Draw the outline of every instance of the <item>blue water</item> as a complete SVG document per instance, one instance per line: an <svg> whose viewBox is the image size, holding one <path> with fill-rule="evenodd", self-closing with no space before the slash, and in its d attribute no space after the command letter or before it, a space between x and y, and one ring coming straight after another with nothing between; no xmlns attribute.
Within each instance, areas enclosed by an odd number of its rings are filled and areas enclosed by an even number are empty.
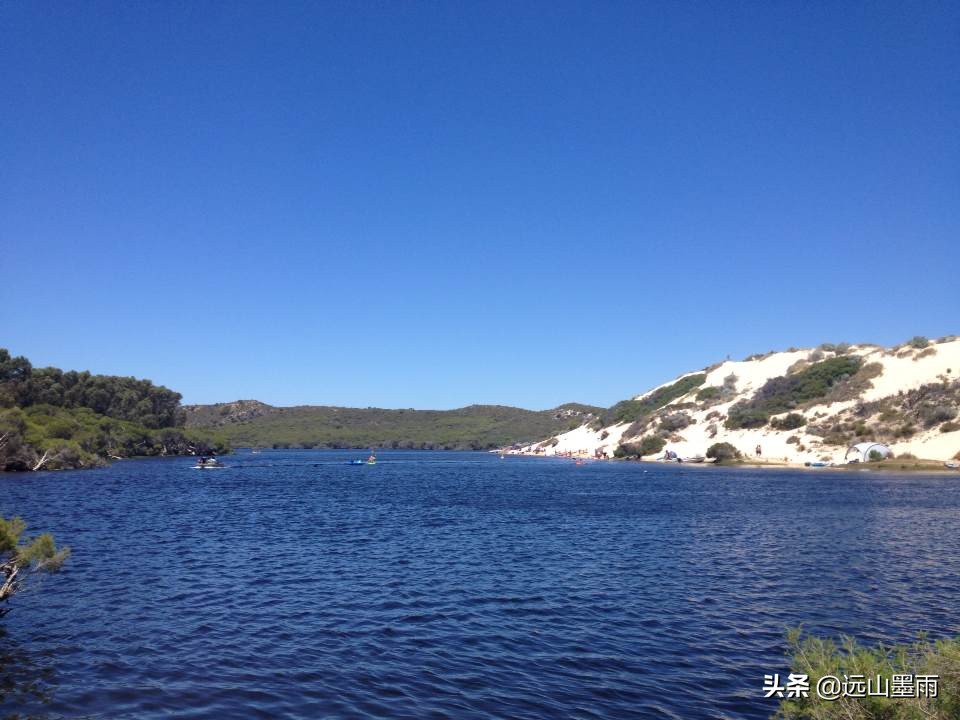
<svg viewBox="0 0 960 720"><path fill-rule="evenodd" d="M0 638L1 718L16 712L54 718L628 718L767 718L776 707L761 693L764 673L786 672L784 627L801 623L817 633L854 633L866 640L906 641L925 628L937 636L960 633L960 477L800 471L761 471L620 463L588 464L465 453L383 453L375 467L345 465L352 453L310 451L233 454L227 470L197 471L183 458L125 461L104 470L0 476L0 514L20 514L75 550L64 571L18 597Z"/></svg>

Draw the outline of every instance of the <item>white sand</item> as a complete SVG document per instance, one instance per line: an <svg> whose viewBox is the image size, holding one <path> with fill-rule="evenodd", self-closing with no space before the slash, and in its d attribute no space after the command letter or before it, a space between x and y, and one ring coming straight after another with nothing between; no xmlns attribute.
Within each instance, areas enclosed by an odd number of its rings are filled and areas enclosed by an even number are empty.
<svg viewBox="0 0 960 720"><path fill-rule="evenodd" d="M846 448L822 445L821 438L805 433L804 428L790 431L776 431L768 427L754 430L728 430L714 419L708 420L706 416L713 411L725 416L731 404L749 398L769 379L785 374L792 365L809 357L813 348L798 351L777 353L753 361L727 361L710 371L704 385L672 403L691 402L698 390L708 386L722 386L725 378L731 374L737 375L736 394L730 401L701 411L689 412L695 423L680 432L681 441L668 443L667 448L682 457L704 455L708 447L715 442L730 442L750 459L756 459L755 448L760 445L762 453L758 460L796 464L817 460L843 462ZM935 352L919 357L924 351L906 347L896 352L872 346L854 346L850 352L862 357L865 363L880 363L882 373L871 380L873 387L863 393L861 401L873 401L928 384L960 378L960 339L949 342L931 345ZM623 437L628 425L620 424L596 432L585 425L557 437L558 444L540 452L547 455L568 454L591 456L598 450L611 456ZM936 427L931 430L919 432L907 441L896 443L890 447L897 454L910 453L919 458L949 460L960 450L960 432L941 433ZM858 401L846 401L810 408L802 412L809 419L819 415L819 422L855 405ZM519 451L525 454L535 453L536 444ZM664 387L691 373L686 373L658 387ZM786 443L791 436L798 438L799 442ZM635 399L641 399L658 388L654 388ZM716 430L716 436L710 437L710 430Z"/></svg>

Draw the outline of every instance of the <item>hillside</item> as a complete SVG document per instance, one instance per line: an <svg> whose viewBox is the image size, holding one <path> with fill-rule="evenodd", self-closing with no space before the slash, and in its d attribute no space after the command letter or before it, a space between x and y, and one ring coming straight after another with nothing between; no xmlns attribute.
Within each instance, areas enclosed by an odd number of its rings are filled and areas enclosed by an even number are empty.
<svg viewBox="0 0 960 720"><path fill-rule="evenodd" d="M185 415L180 403L180 394L146 380L131 377L96 375L88 372L64 371L57 368L34 368L26 357L12 357L6 349L0 348L0 471L47 470L97 467L112 459L137 456L186 454L230 450L222 438L207 430L188 430L184 428Z"/></svg>
<svg viewBox="0 0 960 720"><path fill-rule="evenodd" d="M752 356L742 361L728 361L683 375L610 408L599 419L562 434L518 449L522 454L565 454L657 457L669 449L682 457L703 456L713 443L728 442L747 457L756 459L756 446L761 447L761 459L798 464L815 461L842 462L849 445L866 441L886 443L897 456L947 460L960 453L960 339L951 336L932 341L919 337L891 349L872 345L831 345Z"/></svg>
<svg viewBox="0 0 960 720"><path fill-rule="evenodd" d="M235 445L283 447L381 447L459 449L485 449L531 441L537 438L563 432L596 419L603 409L570 403L548 411L532 411L513 407L476 405L447 411L316 406L274 407L254 400L242 400L229 403L186 406L188 428L216 428Z"/></svg>

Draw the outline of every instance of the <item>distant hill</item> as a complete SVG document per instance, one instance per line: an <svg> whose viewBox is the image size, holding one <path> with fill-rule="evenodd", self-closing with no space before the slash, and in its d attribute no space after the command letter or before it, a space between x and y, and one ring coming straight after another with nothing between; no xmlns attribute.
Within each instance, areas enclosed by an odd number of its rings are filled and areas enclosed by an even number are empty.
<svg viewBox="0 0 960 720"><path fill-rule="evenodd" d="M380 447L443 449L486 449L528 442L544 436L558 434L595 420L604 412L602 408L572 403L550 410L534 411L505 406L477 405L447 411L316 406L274 407L255 400L241 400L227 403L185 406L187 428L215 428L234 445L274 447L322 447L341 448Z"/></svg>
<svg viewBox="0 0 960 720"><path fill-rule="evenodd" d="M844 463L850 447L862 443L883 443L900 459L921 458L942 461L960 458L960 339L952 335L933 340L919 336L889 349L875 345L841 343L753 355L741 361L730 360L678 376L669 382L613 406L596 419L568 432L550 437L520 449L524 453L551 455L561 453L654 458L669 450L688 458L706 455L713 444L728 443L752 460L766 460L796 464L811 462Z"/></svg>

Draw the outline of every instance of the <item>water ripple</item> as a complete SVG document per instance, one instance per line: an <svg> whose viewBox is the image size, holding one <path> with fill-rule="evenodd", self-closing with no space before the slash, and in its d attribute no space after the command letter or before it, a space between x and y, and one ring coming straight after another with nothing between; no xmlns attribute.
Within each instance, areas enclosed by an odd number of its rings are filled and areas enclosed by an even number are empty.
<svg viewBox="0 0 960 720"><path fill-rule="evenodd" d="M99 471L0 476L0 514L19 514L73 546L74 554L63 573L18 598L0 641L4 711L69 718L576 718L767 718L775 706L761 698L763 673L785 671L784 627L801 623L815 633L855 633L866 640L904 641L923 628L940 635L960 633L960 613L954 600L960 584L959 488L954 478L733 470L507 459L478 454L385 453L376 467L349 468L342 452L236 454L225 472L198 473L187 459L127 461Z"/></svg>

